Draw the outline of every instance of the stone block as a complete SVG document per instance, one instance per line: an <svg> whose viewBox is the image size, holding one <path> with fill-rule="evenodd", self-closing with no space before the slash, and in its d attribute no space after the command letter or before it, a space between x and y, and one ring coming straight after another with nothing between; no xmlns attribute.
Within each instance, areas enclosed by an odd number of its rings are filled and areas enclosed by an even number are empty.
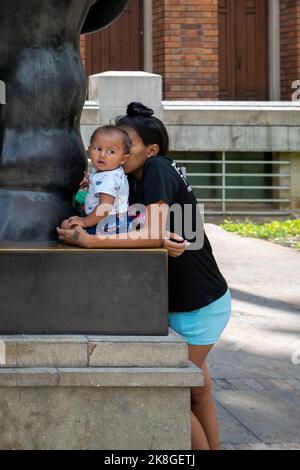
<svg viewBox="0 0 300 470"><path fill-rule="evenodd" d="M144 72L120 72L110 71L90 76L89 81L89 99L101 105L99 109L98 120L101 124L107 124L118 116L126 114L127 105L131 102L136 101L141 102L155 111L156 116L160 118L162 111L162 76Z"/></svg>
<svg viewBox="0 0 300 470"><path fill-rule="evenodd" d="M109 387L105 388L87 387L22 387L0 388L0 450L16 449L21 450L161 450L191 449L190 424L190 389L170 388L131 388Z"/></svg>
<svg viewBox="0 0 300 470"><path fill-rule="evenodd" d="M88 365L87 343L88 343L87 337L81 336L39 336L29 335L13 336L0 336L0 344L5 352L2 356L0 367L76 367L83 367Z"/></svg>
<svg viewBox="0 0 300 470"><path fill-rule="evenodd" d="M43 367L54 368L113 367L188 367L188 351L186 343L182 337L172 330L169 330L169 334L165 336L114 336L52 335L14 335L0 336L0 355L1 361L0 368L38 368Z"/></svg>
<svg viewBox="0 0 300 470"><path fill-rule="evenodd" d="M48 247L0 247L0 295L1 301L0 334L31 334L35 335L46 334L115 335L151 335L166 336L168 332L168 292L167 269L167 253L164 249L150 250L87 250L56 245ZM10 352L12 362L14 352Z"/></svg>
<svg viewBox="0 0 300 470"><path fill-rule="evenodd" d="M156 337L151 336L135 337L89 337L89 366L94 367L186 367L188 364L188 354L186 342L180 336L172 331L168 336Z"/></svg>

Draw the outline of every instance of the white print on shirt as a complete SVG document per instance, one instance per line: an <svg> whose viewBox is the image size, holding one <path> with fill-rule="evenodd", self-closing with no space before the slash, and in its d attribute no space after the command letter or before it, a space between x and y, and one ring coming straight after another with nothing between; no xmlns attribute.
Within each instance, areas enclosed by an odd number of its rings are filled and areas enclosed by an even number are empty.
<svg viewBox="0 0 300 470"><path fill-rule="evenodd" d="M176 162L174 162L173 161L172 166L177 172L182 179L186 185L188 193L189 192L193 191L192 190L192 188L187 181L182 172L180 168L180 167L177 166Z"/></svg>
<svg viewBox="0 0 300 470"><path fill-rule="evenodd" d="M114 170L102 172L93 171L89 179L89 190L85 202L85 211L87 215L90 215L99 204L99 194L101 193L110 195L115 198L114 205L111 214L120 213L126 213L128 209L129 188L127 176L126 176L122 167L121 167Z"/></svg>

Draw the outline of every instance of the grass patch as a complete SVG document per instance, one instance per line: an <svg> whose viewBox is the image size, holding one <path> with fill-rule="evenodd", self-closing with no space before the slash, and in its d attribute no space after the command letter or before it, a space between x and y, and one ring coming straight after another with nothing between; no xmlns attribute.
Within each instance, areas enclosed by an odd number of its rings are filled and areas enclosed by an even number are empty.
<svg viewBox="0 0 300 470"><path fill-rule="evenodd" d="M246 237L251 237L274 241L284 245L293 247L300 251L300 219L294 219L296 220L277 221L261 224L257 224L250 221L235 223L227 220L220 226L228 232L234 233Z"/></svg>

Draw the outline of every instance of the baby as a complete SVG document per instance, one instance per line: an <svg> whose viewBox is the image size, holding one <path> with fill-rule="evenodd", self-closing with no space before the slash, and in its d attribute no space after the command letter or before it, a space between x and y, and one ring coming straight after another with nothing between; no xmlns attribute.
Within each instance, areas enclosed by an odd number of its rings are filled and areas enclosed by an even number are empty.
<svg viewBox="0 0 300 470"><path fill-rule="evenodd" d="M95 234L96 230L102 232L120 233L128 230L127 220L129 189L128 181L123 169L123 166L128 160L132 143L127 133L123 130L117 127L109 125L98 128L91 137L91 142L89 148L89 155L92 161L93 169L88 181L88 192L85 201L85 217L74 216L66 220L62 224L62 228L68 229L76 226L80 226L84 228L91 234Z"/></svg>

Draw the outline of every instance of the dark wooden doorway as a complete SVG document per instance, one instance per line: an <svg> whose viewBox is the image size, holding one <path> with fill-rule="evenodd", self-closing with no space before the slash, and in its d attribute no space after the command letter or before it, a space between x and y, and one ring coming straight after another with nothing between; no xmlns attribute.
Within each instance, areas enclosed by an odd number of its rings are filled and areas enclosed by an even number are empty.
<svg viewBox="0 0 300 470"><path fill-rule="evenodd" d="M268 0L219 0L219 50L220 72L220 92L219 96L220 100L246 100L260 101L269 99L268 86Z"/></svg>
<svg viewBox="0 0 300 470"><path fill-rule="evenodd" d="M143 70L143 4L142 0L129 0L125 9L120 18L107 28L99 32L92 34L86 36L86 69L87 75L108 71L136 71Z"/></svg>

